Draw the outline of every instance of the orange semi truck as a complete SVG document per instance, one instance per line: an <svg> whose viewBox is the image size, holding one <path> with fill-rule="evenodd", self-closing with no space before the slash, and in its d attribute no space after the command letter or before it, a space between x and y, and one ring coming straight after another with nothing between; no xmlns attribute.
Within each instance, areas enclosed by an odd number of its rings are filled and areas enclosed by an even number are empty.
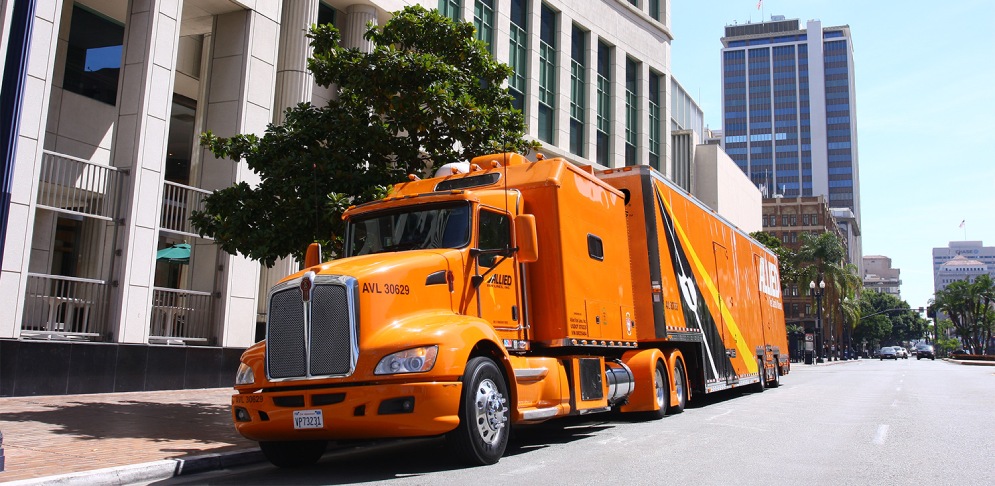
<svg viewBox="0 0 995 486"><path fill-rule="evenodd" d="M321 263L313 246L302 270L269 290L266 338L243 353L232 400L233 423L242 435L257 442L273 464L287 467L311 464L320 458L329 440L443 436L455 454L470 464L495 464L505 451L511 427L566 416L615 410L655 418L682 411L692 396L747 385L759 390L776 385L790 369L776 256L646 165L599 171L557 157L530 162L516 153L476 157L467 170L397 184L388 198L348 209L344 258Z"/></svg>

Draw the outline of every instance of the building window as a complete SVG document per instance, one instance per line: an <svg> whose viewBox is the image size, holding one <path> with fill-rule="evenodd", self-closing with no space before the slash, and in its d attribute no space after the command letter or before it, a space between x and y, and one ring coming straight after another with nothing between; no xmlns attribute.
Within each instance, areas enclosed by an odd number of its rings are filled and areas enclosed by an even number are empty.
<svg viewBox="0 0 995 486"><path fill-rule="evenodd" d="M637 150L638 142L638 117L638 80L639 64L630 58L626 58L625 106L626 120L625 131L625 162L627 166L636 165L638 162L638 154Z"/></svg>
<svg viewBox="0 0 995 486"><path fill-rule="evenodd" d="M539 85L538 128L538 137L541 141L552 144L553 142L555 101L556 93L556 13L543 3L540 11Z"/></svg>
<svg viewBox="0 0 995 486"><path fill-rule="evenodd" d="M440 14L453 20L458 21L462 19L462 0L439 0L439 5L438 9Z"/></svg>
<svg viewBox="0 0 995 486"><path fill-rule="evenodd" d="M585 53L586 39L586 33L574 24L571 34L571 93L570 116L570 151L576 155L585 156L585 140L586 102L586 57Z"/></svg>
<svg viewBox="0 0 995 486"><path fill-rule="evenodd" d="M649 0L648 5L649 14L651 18L658 21L662 21L662 16L661 5L660 0Z"/></svg>
<svg viewBox="0 0 995 486"><path fill-rule="evenodd" d="M606 166L610 166L610 142L612 118L611 113L611 47L599 41L597 59L597 98L596 133L597 163Z"/></svg>
<svg viewBox="0 0 995 486"><path fill-rule="evenodd" d="M124 26L75 3L72 14L63 84L64 89L111 105L115 104L122 58Z"/></svg>
<svg viewBox="0 0 995 486"><path fill-rule="evenodd" d="M661 142L661 121L662 117L661 108L660 75L651 71L649 75L649 117L649 164L655 169L662 170L660 166ZM765 215L764 222L768 221Z"/></svg>
<svg viewBox="0 0 995 486"><path fill-rule="evenodd" d="M514 107L524 112L525 89L527 85L528 45L527 20L527 7L526 0L512 0L511 5L509 45L510 43L509 66L514 70L509 79L509 90L514 98Z"/></svg>
<svg viewBox="0 0 995 486"><path fill-rule="evenodd" d="M805 214L802 219L803 221L803 225L808 226L809 224L809 215Z"/></svg>
<svg viewBox="0 0 995 486"><path fill-rule="evenodd" d="M322 2L319 2L318 11L317 24L330 24L334 25L336 18L336 10Z"/></svg>
<svg viewBox="0 0 995 486"><path fill-rule="evenodd" d="M477 39L487 43L489 51L493 54L493 37L494 15L494 9L493 4L494 0L476 0L474 11L474 24L476 29Z"/></svg>

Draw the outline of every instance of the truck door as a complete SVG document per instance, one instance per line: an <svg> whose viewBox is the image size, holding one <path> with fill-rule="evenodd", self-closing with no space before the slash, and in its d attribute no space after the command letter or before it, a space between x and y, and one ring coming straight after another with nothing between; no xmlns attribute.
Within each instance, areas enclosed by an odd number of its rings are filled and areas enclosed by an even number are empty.
<svg viewBox="0 0 995 486"><path fill-rule="evenodd" d="M511 218L507 213L481 208L477 220L477 248L483 252L476 257L474 264L477 274L484 278L476 290L477 310L478 316L490 322L503 339L521 339L522 331L520 324L522 318L518 287L520 279L516 255L504 256L492 251L511 248Z"/></svg>
<svg viewBox="0 0 995 486"><path fill-rule="evenodd" d="M730 279L731 273L728 250L722 245L713 241L714 267L713 277L718 294L718 299L723 304L715 309L717 323L727 358L719 361L720 365L718 372L726 377L728 384L737 381L735 372L730 367L731 361L737 358L734 354L737 347L734 342L730 342L733 338L728 330L724 312L722 307L731 308L734 291L731 287L732 283Z"/></svg>

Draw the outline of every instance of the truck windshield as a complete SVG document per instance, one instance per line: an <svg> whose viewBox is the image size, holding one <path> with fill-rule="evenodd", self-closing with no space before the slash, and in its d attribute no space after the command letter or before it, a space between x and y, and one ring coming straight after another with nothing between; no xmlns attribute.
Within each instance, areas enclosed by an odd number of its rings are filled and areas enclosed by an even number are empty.
<svg viewBox="0 0 995 486"><path fill-rule="evenodd" d="M348 256L418 249L447 248L459 248L469 244L470 228L470 209L468 203L442 205L421 206L381 213L376 213L350 220L347 235L346 247Z"/></svg>

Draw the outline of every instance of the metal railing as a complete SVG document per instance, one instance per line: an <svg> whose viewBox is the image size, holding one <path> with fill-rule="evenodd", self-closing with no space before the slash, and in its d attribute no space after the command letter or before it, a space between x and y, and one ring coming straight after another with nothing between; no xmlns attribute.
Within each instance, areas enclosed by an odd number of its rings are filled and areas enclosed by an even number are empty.
<svg viewBox="0 0 995 486"><path fill-rule="evenodd" d="M160 229L194 237L199 237L189 219L193 210L204 210L204 198L212 192L167 181L164 181Z"/></svg>
<svg viewBox="0 0 995 486"><path fill-rule="evenodd" d="M118 201L127 172L114 167L97 164L89 161L48 151L43 152L37 205L47 209L78 214L106 220L114 220L118 211Z"/></svg>
<svg viewBox="0 0 995 486"><path fill-rule="evenodd" d="M149 343L181 344L211 344L214 338L211 323L213 297L211 293L185 290L170 289L155 287L153 291L153 307L150 324Z"/></svg>
<svg viewBox="0 0 995 486"><path fill-rule="evenodd" d="M105 313L107 306L108 285L102 280L87 279L29 273L21 332L21 337L39 339L102 340L107 334Z"/></svg>

